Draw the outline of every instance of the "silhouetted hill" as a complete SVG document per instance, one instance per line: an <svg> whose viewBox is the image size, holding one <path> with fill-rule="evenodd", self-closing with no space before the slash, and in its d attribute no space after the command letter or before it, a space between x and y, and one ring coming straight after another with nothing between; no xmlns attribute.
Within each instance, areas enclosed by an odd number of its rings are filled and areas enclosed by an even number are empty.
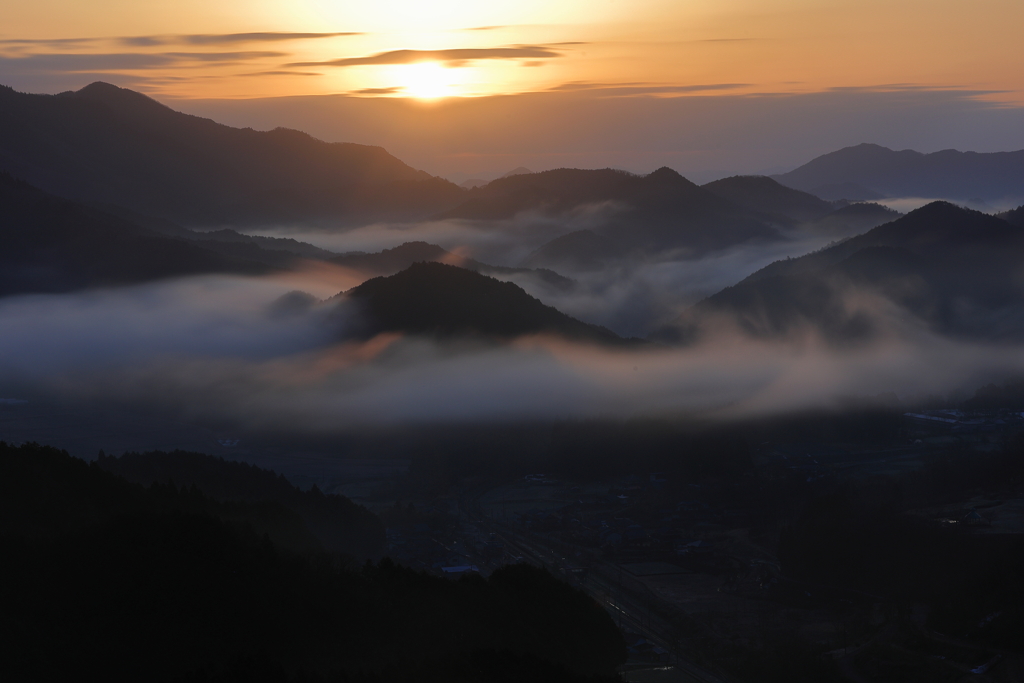
<svg viewBox="0 0 1024 683"><path fill-rule="evenodd" d="M904 214L879 204L870 202L859 202L846 205L818 219L801 224L800 229L805 232L821 235L830 235L838 238L842 238L860 234L885 223L898 219Z"/></svg>
<svg viewBox="0 0 1024 683"><path fill-rule="evenodd" d="M581 341L617 344L626 342L608 329L581 322L568 316L530 296L515 284L500 281L459 267L438 263L416 263L396 275L371 279L345 293L347 298L360 304L367 321L366 334L389 331L445 337L465 335L495 338L510 338L522 335L542 333L554 334Z"/></svg>
<svg viewBox="0 0 1024 683"><path fill-rule="evenodd" d="M850 201L866 201L883 199L886 195L851 182L825 184L811 188L808 192L813 195L827 201L845 200Z"/></svg>
<svg viewBox="0 0 1024 683"><path fill-rule="evenodd" d="M332 263L359 271L370 276L389 276L401 271L418 262L438 262L453 265L487 275L518 275L534 280L547 287L562 291L572 290L576 282L547 269L514 268L490 265L451 253L439 246L420 241L404 243L396 247L375 253L357 252L349 252L327 259Z"/></svg>
<svg viewBox="0 0 1024 683"><path fill-rule="evenodd" d="M694 306L679 323L683 339L723 316L736 323L744 332L757 336L777 336L810 327L836 342L868 338L887 324L905 324L914 321L940 333L983 339L1024 339L1024 295L1018 279L1024 263L1024 230L1000 219L943 202L934 202L901 218L839 244L799 258L775 262Z"/></svg>
<svg viewBox="0 0 1024 683"><path fill-rule="evenodd" d="M383 557L386 544L384 526L374 514L343 496L324 494L315 488L307 492L297 489L282 476L246 463L232 462L204 454L179 451L168 453L156 451L144 453L127 453L119 457L100 456L97 466L135 483L144 485L173 483L179 486L196 487L206 495L221 502L274 502L297 514L325 549L362 559Z"/></svg>
<svg viewBox="0 0 1024 683"><path fill-rule="evenodd" d="M51 195L0 172L0 295L34 292L61 292L96 286L122 285L178 276L212 273L262 274L272 270L266 263L218 253L183 240L167 237L102 211Z"/></svg>
<svg viewBox="0 0 1024 683"><path fill-rule="evenodd" d="M779 239L778 231L766 224L764 215L737 205L697 186L669 168L661 168L645 176L610 169L596 170L564 169L505 177L469 191L469 199L460 206L443 213L440 217L482 220L509 219L524 212L563 215L588 205L606 208L606 215L585 239L558 239L534 252L522 265L530 267L548 267L558 270L563 266L578 267L580 263L609 261L671 250L679 250L693 256L738 244L753 239ZM573 251L578 244L586 249L585 255Z"/></svg>
<svg viewBox="0 0 1024 683"><path fill-rule="evenodd" d="M113 204L187 225L266 224L324 221L333 225L372 218L409 218L430 215L462 201L465 192L450 182L411 168L378 147L346 143L326 143L301 132L279 128L268 132L234 128L175 111L139 93L96 82L76 92L48 95L22 94L0 85L0 170L6 170L50 192L73 199Z"/></svg>
<svg viewBox="0 0 1024 683"><path fill-rule="evenodd" d="M814 195L787 187L766 176L735 176L706 183L702 188L745 208L775 216L780 216L798 223L818 219L834 211L836 207Z"/></svg>
<svg viewBox="0 0 1024 683"><path fill-rule="evenodd" d="M3 680L206 681L351 681L355 683L408 683L430 681L501 683L512 680L576 683L611 683L626 654L625 642L609 615L590 597L539 568L514 564L496 570L486 579L453 581L414 572L386 560L358 568L333 555L283 546L274 540L274 520L289 524L288 511L276 503L216 502L197 489L167 485L139 486L57 450L32 444L14 447L0 441L0 601L4 611L0 676ZM301 534L301 521L291 532Z"/></svg>
<svg viewBox="0 0 1024 683"><path fill-rule="evenodd" d="M1000 214L999 217L1016 226L1024 228L1024 205L1016 207L1018 208Z"/></svg>
<svg viewBox="0 0 1024 683"><path fill-rule="evenodd" d="M809 192L824 186L856 186L889 197L923 197L968 199L979 198L986 201L1004 201L1024 198L1024 151L989 153L964 152L948 150L925 154L910 150L895 151L875 144L860 144L821 156L790 172L772 177L784 185ZM869 199L881 197L843 197L849 199ZM828 198L837 198L829 187Z"/></svg>

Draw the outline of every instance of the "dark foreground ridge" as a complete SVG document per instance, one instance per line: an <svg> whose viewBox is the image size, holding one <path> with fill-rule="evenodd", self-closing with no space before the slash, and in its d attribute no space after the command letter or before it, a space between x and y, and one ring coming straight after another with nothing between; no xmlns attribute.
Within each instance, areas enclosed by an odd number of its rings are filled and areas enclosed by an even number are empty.
<svg viewBox="0 0 1024 683"><path fill-rule="evenodd" d="M543 333L553 334L575 340L606 344L630 344L606 328L584 323L540 302L516 285L461 268L439 263L416 263L396 275L374 278L346 292L346 297L361 304L367 323L366 333L395 332L445 337L460 336L477 336L506 339L524 335Z"/></svg>
<svg viewBox="0 0 1024 683"><path fill-rule="evenodd" d="M6 680L207 681L345 681L360 683L563 681L569 683L613 681L615 667L626 659L625 643L608 614L584 593L529 565L510 565L483 579L446 580L402 568L387 560L357 569L333 554L289 552L271 541L273 527L295 523L273 501L251 504L215 502L196 487L178 489L172 484L138 486L58 450L30 444L16 448L0 441L0 538L4 560L0 565L0 602L4 607L0 676Z"/></svg>
<svg viewBox="0 0 1024 683"><path fill-rule="evenodd" d="M325 551L350 555L360 560L371 558L375 560L384 555L386 542L384 526L379 519L368 510L343 496L322 494L315 486L309 491L298 490L282 476L250 464L228 461L205 454L179 451L167 452L154 451L145 453L126 453L120 457L100 456L96 463L98 467L140 485L172 484L190 489L197 488L220 503L269 504L279 505L299 517Z"/></svg>

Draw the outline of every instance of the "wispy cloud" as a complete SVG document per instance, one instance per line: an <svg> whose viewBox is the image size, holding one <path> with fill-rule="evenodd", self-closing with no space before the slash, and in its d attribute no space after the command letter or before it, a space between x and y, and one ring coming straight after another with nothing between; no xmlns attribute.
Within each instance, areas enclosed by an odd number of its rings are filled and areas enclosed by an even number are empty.
<svg viewBox="0 0 1024 683"><path fill-rule="evenodd" d="M364 35L359 32L331 32L327 33L295 32L251 32L249 33L213 34L161 35L128 37L116 38L120 43L132 46L151 46L175 44L206 45L218 45L260 42L275 42L318 39Z"/></svg>
<svg viewBox="0 0 1024 683"><path fill-rule="evenodd" d="M270 70L266 71L238 74L236 75L243 77L281 76L322 76L323 74L316 72L308 72L284 70Z"/></svg>
<svg viewBox="0 0 1024 683"><path fill-rule="evenodd" d="M560 84L549 89L558 92L595 91L607 95L679 95L691 93L728 91L750 87L752 84L738 83L696 84L684 85L669 85L640 82L606 83L582 81Z"/></svg>
<svg viewBox="0 0 1024 683"><path fill-rule="evenodd" d="M466 48L439 50L394 50L363 57L344 58L317 62L299 62L286 65L292 67L325 66L340 67L407 64L430 61L458 64L479 60L518 60L527 59L531 60L557 58L564 55L546 46L521 45L517 46L492 48Z"/></svg>
<svg viewBox="0 0 1024 683"><path fill-rule="evenodd" d="M354 91L354 94L363 95L383 95L394 94L402 91L401 87L394 87L366 88Z"/></svg>
<svg viewBox="0 0 1024 683"><path fill-rule="evenodd" d="M225 64L284 57L289 53L267 51L240 51L236 52L177 52L155 53L101 53L97 54L79 53L66 54L58 53L35 54L16 58L0 58L0 67L16 67L21 71L43 71L73 73L157 69L186 65L190 63L217 64ZM7 68L0 68L0 72L7 71Z"/></svg>

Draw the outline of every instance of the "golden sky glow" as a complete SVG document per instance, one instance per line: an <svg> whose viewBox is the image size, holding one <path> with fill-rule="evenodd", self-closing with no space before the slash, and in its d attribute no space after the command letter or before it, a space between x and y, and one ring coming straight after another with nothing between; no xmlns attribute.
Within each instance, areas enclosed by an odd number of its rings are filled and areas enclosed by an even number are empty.
<svg viewBox="0 0 1024 683"><path fill-rule="evenodd" d="M1017 35L1024 21L1022 0L619 0L411 1L341 2L334 0L16 0L6 4L0 32L0 81L24 90L53 93L103 79L157 95L176 98L245 97L338 93L370 97L416 97L477 96L561 89L594 90L595 95L689 96L715 94L814 92L837 88L958 89L991 92L988 98L1024 103L1024 64Z"/></svg>

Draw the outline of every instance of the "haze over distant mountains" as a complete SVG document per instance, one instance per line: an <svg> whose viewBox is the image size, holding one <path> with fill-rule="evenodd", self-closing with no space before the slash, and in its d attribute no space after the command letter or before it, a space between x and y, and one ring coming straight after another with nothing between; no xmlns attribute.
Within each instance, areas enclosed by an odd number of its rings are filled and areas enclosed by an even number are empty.
<svg viewBox="0 0 1024 683"><path fill-rule="evenodd" d="M910 150L895 151L878 145L864 143L820 156L792 171L772 177L787 186L814 194L825 199L876 199L884 197L918 197L969 200L1018 204L1024 203L1024 151L982 153L947 150L926 154Z"/></svg>

